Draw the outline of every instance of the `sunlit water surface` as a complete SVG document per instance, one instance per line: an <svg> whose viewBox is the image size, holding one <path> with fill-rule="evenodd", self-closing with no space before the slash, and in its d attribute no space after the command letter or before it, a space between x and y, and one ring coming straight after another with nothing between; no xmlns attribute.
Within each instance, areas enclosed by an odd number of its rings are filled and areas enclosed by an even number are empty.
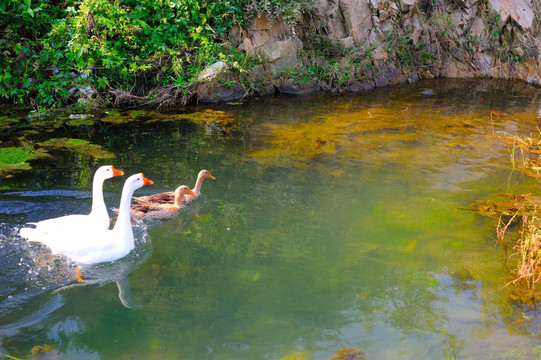
<svg viewBox="0 0 541 360"><path fill-rule="evenodd" d="M26 134L26 138L67 137L86 139L116 154L114 159L95 162L91 158L59 150L50 158L31 162L32 169L1 180L0 207L0 352L18 358L53 355L64 358L107 359L329 359L341 348L353 346L364 351L370 359L539 359L541 355L539 310L512 298L506 286L512 264L496 244L495 221L463 209L495 192L540 193L538 182L512 170L510 151L501 134L537 134L540 91L520 83L440 80L352 95L319 94L314 96L269 98L215 108L232 115L232 125L194 125L172 110L164 119L140 112L119 125L95 115L91 120ZM155 183L136 192L140 195L173 189L180 184L193 185L197 172L206 167L217 179L203 183L203 196L175 219L135 226L136 248L129 256L112 263L83 267L84 284L75 280L73 265L65 259L51 256L46 247L20 239L18 230L24 222L89 211L91 175L100 164L112 163L128 175L141 171ZM105 183L105 200L110 208L118 206L123 178L115 178ZM9 136L17 137L22 130L12 129Z"/></svg>

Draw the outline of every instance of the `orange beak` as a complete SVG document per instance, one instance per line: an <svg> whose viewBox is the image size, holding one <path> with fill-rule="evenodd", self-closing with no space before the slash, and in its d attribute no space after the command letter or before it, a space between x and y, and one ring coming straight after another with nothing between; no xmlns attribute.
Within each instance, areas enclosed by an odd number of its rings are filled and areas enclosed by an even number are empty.
<svg viewBox="0 0 541 360"><path fill-rule="evenodd" d="M191 195L195 197L197 197L197 195L198 194L194 193L190 188L187 194Z"/></svg>
<svg viewBox="0 0 541 360"><path fill-rule="evenodd" d="M124 172L120 170L115 169L112 165L113 175L114 176L120 176L124 175Z"/></svg>
<svg viewBox="0 0 541 360"><path fill-rule="evenodd" d="M209 178L213 180L217 179L213 176L213 175L209 173Z"/></svg>
<svg viewBox="0 0 541 360"><path fill-rule="evenodd" d="M143 182L144 180L143 186L148 185L152 185L153 183L153 181L145 177L144 176L142 173L141 174L143 177Z"/></svg>

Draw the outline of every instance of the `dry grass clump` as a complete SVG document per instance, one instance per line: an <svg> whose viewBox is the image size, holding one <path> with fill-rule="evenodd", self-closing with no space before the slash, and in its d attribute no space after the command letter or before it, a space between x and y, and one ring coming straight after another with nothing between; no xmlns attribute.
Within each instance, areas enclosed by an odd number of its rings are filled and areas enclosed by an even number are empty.
<svg viewBox="0 0 541 360"><path fill-rule="evenodd" d="M519 256L519 260L517 269L516 278L510 282L512 283L524 283L534 296L538 294L535 293L535 286L541 279L541 238L540 219L535 216L523 216L520 230L519 231L519 240L514 247L515 254Z"/></svg>
<svg viewBox="0 0 541 360"><path fill-rule="evenodd" d="M500 133L500 139L501 139L510 146L510 151L513 167L529 176L541 179L541 130L539 130L537 136L521 136L514 134L509 134L504 132ZM515 154L518 150L523 160L520 162L515 159Z"/></svg>
<svg viewBox="0 0 541 360"><path fill-rule="evenodd" d="M530 194L515 195L511 194L493 194L497 198L491 199L479 200L469 208L484 216L498 218L497 233L498 239L501 244L512 247L511 259L516 261L516 267L512 272L514 277L507 285L513 284L517 286L517 293L537 299L540 294L535 290L541 279L541 198ZM512 159L513 167L534 178L541 179L541 130L537 137L513 135L504 133L499 137L510 146L510 152ZM517 162L514 156L518 149L522 157L522 162ZM516 230L511 240L507 234L510 229Z"/></svg>
<svg viewBox="0 0 541 360"><path fill-rule="evenodd" d="M526 288L518 292L528 296L537 297L536 286L541 279L541 218L537 215L541 214L541 198L526 194L519 195L505 194L494 194L501 199L479 200L469 208L484 216L498 218L497 233L498 240L501 245L512 247L513 251L510 258L516 262L516 267L512 272L514 277L508 284L514 284ZM509 229L517 230L513 232L516 236L511 237L507 236Z"/></svg>

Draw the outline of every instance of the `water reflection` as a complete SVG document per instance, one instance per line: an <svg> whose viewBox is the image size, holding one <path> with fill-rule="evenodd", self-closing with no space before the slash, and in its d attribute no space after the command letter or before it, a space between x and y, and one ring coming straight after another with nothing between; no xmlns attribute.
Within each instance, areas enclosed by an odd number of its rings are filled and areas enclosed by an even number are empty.
<svg viewBox="0 0 541 360"><path fill-rule="evenodd" d="M39 324L40 323L57 309L64 305L63 297L59 294L57 294L46 301L43 305L39 306L33 313L26 315L12 323L6 325L0 326L0 336L12 337L18 335L25 329Z"/></svg>
<svg viewBox="0 0 541 360"><path fill-rule="evenodd" d="M116 282L118 289L118 295L121 302L126 308L135 309L141 308L143 306L141 301L133 300L131 290L127 276L117 281Z"/></svg>
<svg viewBox="0 0 541 360"><path fill-rule="evenodd" d="M125 258L115 262L82 267L81 272L84 283L75 281L73 265L62 257L50 255L44 246L30 246L13 235L17 230L10 230L12 236L9 240L9 247L2 246L3 255L20 257L18 263L3 262L0 274L0 283L2 283L0 335L4 340L0 348L1 353L16 354L22 351L16 343L26 344L29 340L33 355L37 351L45 356L59 356L71 358L79 358L100 359L99 353L82 344L78 339L86 333L88 324L92 323L91 319L78 316L77 309L65 309L75 289L82 288L92 289L106 287L110 293L114 290L107 285L114 283L118 288L118 304L128 309L138 309L142 307L142 303L137 296L133 296L127 276L151 257L152 248L146 230L136 229L135 234L137 241L136 249ZM48 344L37 350L36 344L58 343L58 348L51 348Z"/></svg>
<svg viewBox="0 0 541 360"><path fill-rule="evenodd" d="M118 295L117 304L130 309L138 309L143 305L137 296L133 296L128 279L128 275L149 259L152 253L152 247L146 226L140 225L135 228L136 249L124 258L114 262L81 267L82 283L76 280L73 264L65 258L51 254L48 248L40 244L27 242L18 236L19 228L29 221L51 217L51 214L64 214L71 211L75 212L90 206L90 196L88 192L67 190L7 192L2 195L4 207L0 207L0 211L9 222L2 224L0 243L3 259L0 265L0 335L4 340L0 348L0 352L6 354L19 354L27 346L27 354L31 351L34 356L66 356L70 358L101 358L100 354L80 342L80 337L84 337L90 323L75 310L65 308L70 302L71 295L78 288L92 289L105 287L112 291L107 284L116 284ZM106 199L118 203L115 198L119 195L106 194ZM46 343L58 344L53 348Z"/></svg>
<svg viewBox="0 0 541 360"><path fill-rule="evenodd" d="M494 246L494 223L461 209L487 194L505 191L518 193L537 192L539 184L511 171L508 149L497 138L498 131L536 132L539 91L515 83L447 81L384 89L356 96L328 94L299 98L278 97L225 108L236 124L227 131L208 131L208 125L194 125L172 111L166 123L122 115L133 120L121 126L110 119L101 123L96 115L94 125L69 125L116 155L115 163L127 173L142 171L156 182L151 192L169 191L181 183L191 183L201 168L208 168L219 180L204 186L205 198L174 219L147 224L148 241L134 257L102 267L83 269L84 285L62 279L17 304L27 306L26 312L2 302L3 322L13 323L36 312L42 320L31 326L20 326L17 335L7 337L15 350L27 355L31 346L51 341L61 354L87 354L102 358L141 357L216 359L280 359L298 352L317 360L329 360L337 349L353 345L375 359L411 359L474 358L479 359L534 358L539 334L538 309L509 299L504 289L508 269ZM49 179L39 179L50 165L46 159L32 163L34 170L2 182L13 191L40 189L76 191L79 174L64 176L70 168L86 168L91 161L66 155L58 156L59 170L49 170ZM18 268L14 277L3 282L2 294L24 294L28 267L17 268L16 263L33 264L32 250L8 233L2 240L5 269ZM9 193L1 201L15 201L12 210L6 202L0 215L6 232L24 222L31 212L57 212L46 203L56 198L46 194L41 207L25 206L26 199ZM41 315L37 309L59 294L63 305ZM491 117L492 109L509 115ZM118 192L119 186L111 183L112 193Z"/></svg>

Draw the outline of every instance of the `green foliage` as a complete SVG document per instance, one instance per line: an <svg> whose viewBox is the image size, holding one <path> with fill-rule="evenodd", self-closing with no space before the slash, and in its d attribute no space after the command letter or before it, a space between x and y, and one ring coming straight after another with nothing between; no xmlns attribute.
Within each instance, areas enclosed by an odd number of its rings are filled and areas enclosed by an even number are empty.
<svg viewBox="0 0 541 360"><path fill-rule="evenodd" d="M280 0L282 1L274 0L248 0L246 6L247 17L254 17L264 13L269 14L272 19L281 16L286 23L293 26L299 21L303 13L312 9L315 5L315 0Z"/></svg>
<svg viewBox="0 0 541 360"><path fill-rule="evenodd" d="M9 99L14 103L21 103L29 95L31 83L35 80L32 76L36 72L32 59L36 52L41 47L40 38L49 31L54 20L63 16L63 11L60 7L51 5L51 1L34 1L26 0L22 2L17 0L8 0L0 2L0 41L0 66L3 70L0 76L0 101Z"/></svg>
<svg viewBox="0 0 541 360"><path fill-rule="evenodd" d="M296 83L300 83L316 79L327 82L331 87L339 87L344 85L350 80L360 77L362 72L362 60L370 57L374 47L370 47L363 52L350 48L345 48L342 44L332 41L325 37L313 33L310 37L311 41L305 43L303 53L304 65L300 65L283 69L280 75L281 80L292 79Z"/></svg>
<svg viewBox="0 0 541 360"><path fill-rule="evenodd" d="M422 42L414 44L410 36L406 34L400 36L392 33L386 33L387 36L385 46L386 51L395 56L400 62L409 67L412 68L419 66L426 66L430 65L435 57L428 47Z"/></svg>
<svg viewBox="0 0 541 360"><path fill-rule="evenodd" d="M153 88L169 84L185 86L195 77L202 67L225 57L226 49L221 45L221 41L236 19L241 19L241 0L222 1L218 2L205 0L158 0L148 1L128 0L112 2L107 0L71 0L57 6L55 1L8 0L0 5L0 28L6 28L0 39L0 66L5 70L0 76L0 101L21 102L33 99L37 107L58 107L81 98L95 98L100 93L112 87L143 95Z"/></svg>

